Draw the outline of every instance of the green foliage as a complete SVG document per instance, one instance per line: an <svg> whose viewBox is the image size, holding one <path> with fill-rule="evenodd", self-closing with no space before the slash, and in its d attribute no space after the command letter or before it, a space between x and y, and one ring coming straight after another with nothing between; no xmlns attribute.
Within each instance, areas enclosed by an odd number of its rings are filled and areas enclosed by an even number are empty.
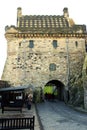
<svg viewBox="0 0 87 130"><path fill-rule="evenodd" d="M43 91L41 87L36 87L38 88L35 88L33 97L33 101L36 103L42 102L43 100Z"/></svg>
<svg viewBox="0 0 87 130"><path fill-rule="evenodd" d="M53 87L51 86L45 86L44 89L44 94L48 93L46 94L52 94L53 92Z"/></svg>
<svg viewBox="0 0 87 130"><path fill-rule="evenodd" d="M70 80L70 86L69 90L70 94L70 99L69 103L75 106L83 106L84 102L84 91L83 84L82 75L76 76L75 74Z"/></svg>
<svg viewBox="0 0 87 130"><path fill-rule="evenodd" d="M57 95L58 93L58 91L52 86L45 86L43 90L44 94L48 93L46 94L52 94ZM55 91L54 92L54 90L55 90Z"/></svg>

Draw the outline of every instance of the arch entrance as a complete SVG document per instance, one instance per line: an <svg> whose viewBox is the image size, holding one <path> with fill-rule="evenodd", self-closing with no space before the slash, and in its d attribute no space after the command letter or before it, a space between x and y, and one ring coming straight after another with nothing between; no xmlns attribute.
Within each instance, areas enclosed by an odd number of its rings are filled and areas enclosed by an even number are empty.
<svg viewBox="0 0 87 130"><path fill-rule="evenodd" d="M46 100L52 100L56 99L57 100L64 101L64 84L61 82L57 80L52 80L48 82L47 82L44 88L44 96Z"/></svg>

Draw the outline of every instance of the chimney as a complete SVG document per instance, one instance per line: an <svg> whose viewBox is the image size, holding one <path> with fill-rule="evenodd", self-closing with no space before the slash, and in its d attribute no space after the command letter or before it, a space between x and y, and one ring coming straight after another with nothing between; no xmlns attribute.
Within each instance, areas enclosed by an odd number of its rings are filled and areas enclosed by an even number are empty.
<svg viewBox="0 0 87 130"><path fill-rule="evenodd" d="M68 9L66 6L63 10L63 15L66 19L70 28L71 25L71 22L70 21Z"/></svg>
<svg viewBox="0 0 87 130"><path fill-rule="evenodd" d="M63 10L63 14L65 18L68 18L69 17L68 8L65 7Z"/></svg>
<svg viewBox="0 0 87 130"><path fill-rule="evenodd" d="M17 9L17 27L19 27L19 20L21 16L22 18L22 9L23 8L19 7Z"/></svg>
<svg viewBox="0 0 87 130"><path fill-rule="evenodd" d="M17 9L17 17L21 17L22 15L22 9L23 8L19 7Z"/></svg>

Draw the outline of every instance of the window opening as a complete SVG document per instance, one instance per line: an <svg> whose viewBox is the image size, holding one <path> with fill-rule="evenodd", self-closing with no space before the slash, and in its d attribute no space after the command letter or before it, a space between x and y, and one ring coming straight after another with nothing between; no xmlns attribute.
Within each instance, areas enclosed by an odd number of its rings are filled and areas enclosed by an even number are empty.
<svg viewBox="0 0 87 130"><path fill-rule="evenodd" d="M29 42L29 48L33 48L34 46L34 42L35 41L31 40Z"/></svg>
<svg viewBox="0 0 87 130"><path fill-rule="evenodd" d="M56 69L56 64L52 63L49 65L49 70L51 71L55 71Z"/></svg>
<svg viewBox="0 0 87 130"><path fill-rule="evenodd" d="M53 42L52 43L54 48L56 49L58 45L57 44L57 40L53 40Z"/></svg>

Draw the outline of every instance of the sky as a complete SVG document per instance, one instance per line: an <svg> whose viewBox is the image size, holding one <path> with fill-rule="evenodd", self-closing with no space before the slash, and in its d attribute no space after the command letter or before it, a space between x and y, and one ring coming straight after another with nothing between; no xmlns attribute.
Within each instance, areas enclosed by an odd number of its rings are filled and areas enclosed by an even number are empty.
<svg viewBox="0 0 87 130"><path fill-rule="evenodd" d="M73 19L76 24L83 24L87 25L87 0L1 0L0 3L0 79L3 72L4 67L7 56L7 42L4 35L5 33L5 26L15 25L16 27L17 13L17 8L20 7L22 8L22 14L25 15L63 15L63 8L66 7L68 8L69 13L69 17Z"/></svg>

